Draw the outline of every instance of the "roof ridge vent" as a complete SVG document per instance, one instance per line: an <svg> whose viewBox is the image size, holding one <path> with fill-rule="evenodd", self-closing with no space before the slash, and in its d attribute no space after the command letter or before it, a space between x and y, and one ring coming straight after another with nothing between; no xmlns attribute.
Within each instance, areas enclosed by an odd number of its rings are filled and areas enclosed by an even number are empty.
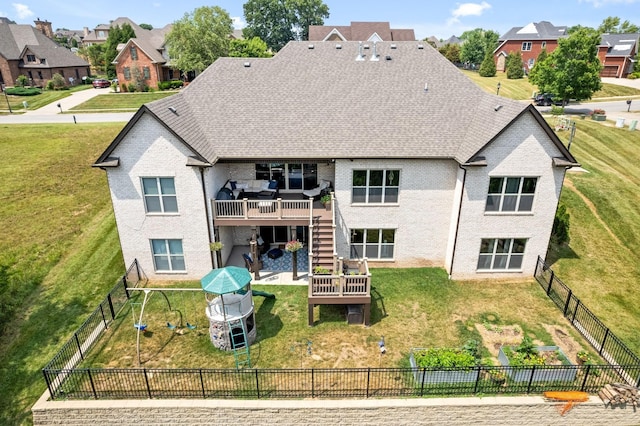
<svg viewBox="0 0 640 426"><path fill-rule="evenodd" d="M356 61L364 61L365 59L364 55L363 54L363 46L362 42L359 42L359 50L358 55L356 59Z"/></svg>
<svg viewBox="0 0 640 426"><path fill-rule="evenodd" d="M377 44L375 41L373 44L373 51L372 55L370 59L370 61L379 61L379 59L377 53Z"/></svg>

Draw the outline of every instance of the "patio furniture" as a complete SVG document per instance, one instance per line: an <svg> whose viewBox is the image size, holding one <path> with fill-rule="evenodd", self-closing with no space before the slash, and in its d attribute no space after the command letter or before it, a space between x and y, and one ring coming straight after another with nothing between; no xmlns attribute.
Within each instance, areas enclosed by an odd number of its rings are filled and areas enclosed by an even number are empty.
<svg viewBox="0 0 640 426"><path fill-rule="evenodd" d="M314 199L319 196L324 195L323 192L329 190L331 183L330 181L322 180L321 180L318 186L314 188L307 190L303 191L303 195L309 199Z"/></svg>
<svg viewBox="0 0 640 426"><path fill-rule="evenodd" d="M270 250L269 250L267 254L267 255L269 258L274 260L280 258L282 255L283 257L283 250L282 250L278 248L274 248Z"/></svg>

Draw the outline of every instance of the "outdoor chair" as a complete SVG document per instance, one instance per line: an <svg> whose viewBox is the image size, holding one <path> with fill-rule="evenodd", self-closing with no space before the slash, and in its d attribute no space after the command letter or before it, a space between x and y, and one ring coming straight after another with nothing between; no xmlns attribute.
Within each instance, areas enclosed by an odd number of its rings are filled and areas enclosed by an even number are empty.
<svg viewBox="0 0 640 426"><path fill-rule="evenodd" d="M319 185L317 187L307 190L303 191L303 195L309 199L314 199L319 196L326 190L330 188L331 184L331 182L325 180L321 180Z"/></svg>

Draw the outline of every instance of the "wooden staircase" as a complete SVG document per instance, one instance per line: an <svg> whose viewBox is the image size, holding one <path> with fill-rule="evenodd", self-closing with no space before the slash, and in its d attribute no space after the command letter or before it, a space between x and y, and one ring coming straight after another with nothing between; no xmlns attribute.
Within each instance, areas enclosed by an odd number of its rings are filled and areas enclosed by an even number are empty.
<svg viewBox="0 0 640 426"><path fill-rule="evenodd" d="M332 211L328 211L322 206L317 209L314 205L312 222L313 226L311 235L312 259L312 264L311 268L312 272L316 267L324 268L331 272L333 271L334 263L334 233Z"/></svg>

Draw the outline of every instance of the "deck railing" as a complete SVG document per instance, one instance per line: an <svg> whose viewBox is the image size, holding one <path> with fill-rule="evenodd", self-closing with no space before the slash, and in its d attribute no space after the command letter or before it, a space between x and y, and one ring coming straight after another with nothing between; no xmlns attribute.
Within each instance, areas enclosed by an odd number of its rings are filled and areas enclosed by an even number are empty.
<svg viewBox="0 0 640 426"><path fill-rule="evenodd" d="M346 273L334 274L329 275L325 274L311 274L309 280L309 296L366 296L370 295L371 283L371 275L369 272L366 259L358 261L343 261L341 257L338 262L339 265L344 265L348 268L343 269L341 266L338 270L346 271Z"/></svg>
<svg viewBox="0 0 640 426"><path fill-rule="evenodd" d="M232 200L212 200L212 209L215 219L307 219L310 217L310 211L312 207L310 200L285 200L278 198L279 199L257 200L252 199Z"/></svg>

